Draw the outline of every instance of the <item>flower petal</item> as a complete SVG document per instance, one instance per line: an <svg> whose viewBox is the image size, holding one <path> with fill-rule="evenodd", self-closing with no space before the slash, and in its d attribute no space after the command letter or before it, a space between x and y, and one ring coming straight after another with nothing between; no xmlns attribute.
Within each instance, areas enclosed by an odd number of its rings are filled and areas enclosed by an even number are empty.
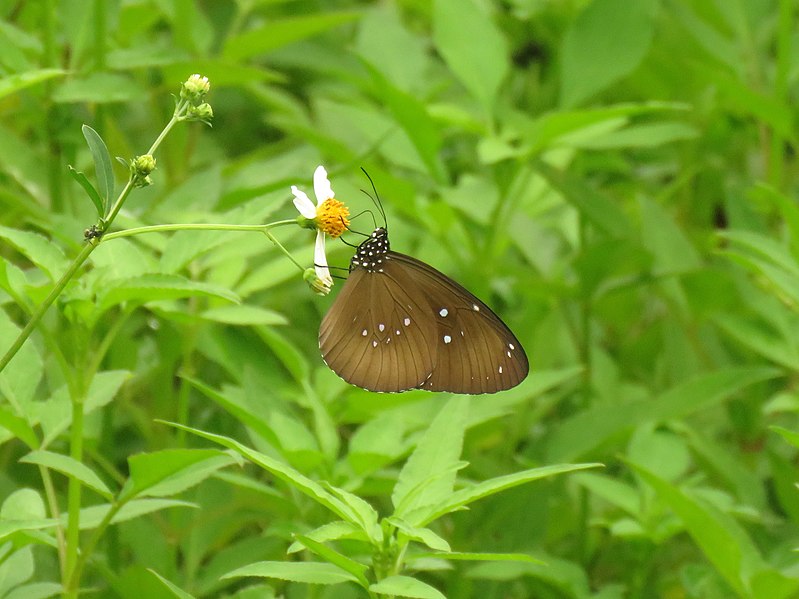
<svg viewBox="0 0 799 599"><path fill-rule="evenodd" d="M316 208L306 193L300 190L296 186L292 186L291 190L294 196L295 196L293 202L295 206L302 216L306 218L312 219L316 217Z"/></svg>
<svg viewBox="0 0 799 599"><path fill-rule="evenodd" d="M317 200L317 206L324 202L326 200L335 196L328 178L327 173L324 167L320 165L317 168L314 173L314 190Z"/></svg>
<svg viewBox="0 0 799 599"><path fill-rule="evenodd" d="M333 281L327 266L327 262L325 250L325 234L321 231L317 232L314 254L314 265L316 270L316 274L323 283L328 286L333 286Z"/></svg>

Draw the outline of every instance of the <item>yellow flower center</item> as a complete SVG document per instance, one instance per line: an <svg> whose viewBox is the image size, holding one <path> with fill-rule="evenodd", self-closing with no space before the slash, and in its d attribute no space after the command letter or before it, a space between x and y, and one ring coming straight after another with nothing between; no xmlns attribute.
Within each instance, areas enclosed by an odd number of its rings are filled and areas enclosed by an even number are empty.
<svg viewBox="0 0 799 599"><path fill-rule="evenodd" d="M316 220L318 228L332 237L337 238L345 231L349 224L349 209L340 201L330 197L317 207Z"/></svg>

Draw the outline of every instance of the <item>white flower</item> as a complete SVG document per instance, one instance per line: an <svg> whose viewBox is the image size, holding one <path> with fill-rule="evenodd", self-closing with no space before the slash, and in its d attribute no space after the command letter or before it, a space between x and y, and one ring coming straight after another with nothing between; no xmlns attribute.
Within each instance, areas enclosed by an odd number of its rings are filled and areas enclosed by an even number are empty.
<svg viewBox="0 0 799 599"><path fill-rule="evenodd" d="M334 194L325 169L321 164L314 172L314 192L317 200L315 205L306 194L295 186L291 187L294 205L303 217L314 222L317 230L314 255L314 264L317 276L322 283L328 287L332 286L333 282L327 263L325 251L325 233L337 238L342 233L348 224L349 211L342 203L334 199Z"/></svg>

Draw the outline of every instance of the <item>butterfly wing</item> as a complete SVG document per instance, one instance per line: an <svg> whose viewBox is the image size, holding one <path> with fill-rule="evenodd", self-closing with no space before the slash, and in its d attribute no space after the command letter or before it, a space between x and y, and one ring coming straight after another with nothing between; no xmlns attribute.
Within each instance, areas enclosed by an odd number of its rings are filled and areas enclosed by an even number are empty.
<svg viewBox="0 0 799 599"><path fill-rule="evenodd" d="M418 386L425 390L473 394L492 393L514 387L527 377L529 369L528 359L519 341L499 317L485 304L459 284L434 268L412 257L395 252L389 252L384 267L385 273L396 282L396 287L407 289L414 298L425 298L433 323L432 346L427 350L434 356L435 362L432 374Z"/></svg>
<svg viewBox="0 0 799 599"><path fill-rule="evenodd" d="M322 321L320 328L319 343L321 354L328 366L343 379L355 385L372 391L397 392L419 387L429 378L434 368L435 333L436 324L423 297L417 290L404 288L401 283L386 272L370 272L363 268L354 268L341 291Z"/></svg>

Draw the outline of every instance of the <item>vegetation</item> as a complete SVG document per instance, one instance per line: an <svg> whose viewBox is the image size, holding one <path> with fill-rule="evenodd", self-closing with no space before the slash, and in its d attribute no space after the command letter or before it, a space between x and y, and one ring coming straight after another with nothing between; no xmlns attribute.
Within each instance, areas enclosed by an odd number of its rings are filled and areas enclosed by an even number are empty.
<svg viewBox="0 0 799 599"><path fill-rule="evenodd" d="M799 209L796 202L797 6L790 0L524 0L344 1L23 2L0 0L0 394L0 598L129 597L706 598L790 598L799 595L798 533ZM312 191L312 172L325 164L337 196L350 209L352 231L369 232L381 219L367 195L366 168L383 200L394 249L415 255L461 282L499 312L526 347L533 370L522 385L497 395L467 397L423 392L376 394L349 386L326 368L317 351L317 327L342 281L325 297L314 270L314 233L299 225L290 187ZM328 262L346 269L353 248L328 238Z"/></svg>

